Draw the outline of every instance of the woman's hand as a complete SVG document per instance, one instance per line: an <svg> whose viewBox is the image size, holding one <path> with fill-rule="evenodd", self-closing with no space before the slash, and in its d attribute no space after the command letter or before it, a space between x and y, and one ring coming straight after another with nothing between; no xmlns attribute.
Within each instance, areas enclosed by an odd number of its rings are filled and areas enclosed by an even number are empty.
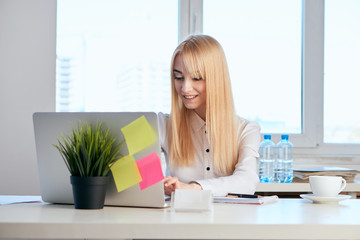
<svg viewBox="0 0 360 240"><path fill-rule="evenodd" d="M191 189L202 190L202 188L200 184L194 183L187 184L180 181L179 181L177 177L175 177L167 176L164 180L164 188L165 194L170 196L173 191L175 191L175 189Z"/></svg>

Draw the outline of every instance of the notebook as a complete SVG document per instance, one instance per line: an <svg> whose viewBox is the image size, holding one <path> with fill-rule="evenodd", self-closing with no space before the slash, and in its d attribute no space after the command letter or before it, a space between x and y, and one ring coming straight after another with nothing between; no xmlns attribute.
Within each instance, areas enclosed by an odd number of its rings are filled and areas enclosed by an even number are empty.
<svg viewBox="0 0 360 240"><path fill-rule="evenodd" d="M73 204L73 200L72 187L70 181L70 174L59 152L52 144L57 144L60 137L63 133L68 134L71 132L71 123L75 128L78 124L79 120L85 121L91 124L96 124L97 121L101 121L105 127L110 129L111 134L119 139L119 141L125 139L120 129L127 125L140 117L145 116L146 119L156 132L157 137L154 143L148 147L134 154L135 161L155 152L161 157L158 129L158 118L156 113L152 112L90 112L38 112L33 114L33 119L36 149L38 165L41 195L43 202L66 204ZM110 170L110 181L107 187L105 205L112 206L156 207L160 208L169 206L164 196L163 180L147 188L141 190L139 184L136 184L131 187L119 192L118 192ZM128 154L128 150L125 144L121 152L124 156Z"/></svg>

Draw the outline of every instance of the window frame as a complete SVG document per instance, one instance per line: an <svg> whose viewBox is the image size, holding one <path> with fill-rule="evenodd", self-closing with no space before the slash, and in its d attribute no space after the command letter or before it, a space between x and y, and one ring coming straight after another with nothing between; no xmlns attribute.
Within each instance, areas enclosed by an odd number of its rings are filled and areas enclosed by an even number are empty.
<svg viewBox="0 0 360 240"><path fill-rule="evenodd" d="M302 118L303 132L300 134L290 134L290 138L294 146L294 156L320 156L343 157L352 157L360 155L360 144L338 144L324 143L324 126L323 122L324 116L323 112L324 100L324 17L325 7L324 0L302 0L303 7L302 12L302 67ZM179 0L179 42L184 39L190 34L202 33L203 29L203 0ZM275 143L281 140L281 134L272 134L272 138Z"/></svg>

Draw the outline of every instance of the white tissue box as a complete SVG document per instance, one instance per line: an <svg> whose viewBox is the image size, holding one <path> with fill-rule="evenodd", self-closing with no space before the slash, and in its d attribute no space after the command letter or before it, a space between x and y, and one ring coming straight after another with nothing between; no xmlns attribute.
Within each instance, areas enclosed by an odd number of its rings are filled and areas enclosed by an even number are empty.
<svg viewBox="0 0 360 240"><path fill-rule="evenodd" d="M176 189L173 193L171 199L171 206L173 210L178 211L208 211L211 209L212 205L212 194L210 190L200 190L180 189Z"/></svg>

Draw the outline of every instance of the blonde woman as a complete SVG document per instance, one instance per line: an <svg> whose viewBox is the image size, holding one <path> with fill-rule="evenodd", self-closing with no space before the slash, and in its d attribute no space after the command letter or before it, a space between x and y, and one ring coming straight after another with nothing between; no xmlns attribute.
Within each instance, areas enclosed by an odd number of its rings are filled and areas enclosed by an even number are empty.
<svg viewBox="0 0 360 240"><path fill-rule="evenodd" d="M260 129L258 124L239 117L235 114L229 74L225 57L222 47L214 38L204 35L192 35L180 44L174 52L171 64L171 84L172 98L170 115L160 113L159 118L161 133L161 142L167 165L167 176L164 181L165 194L169 195L176 189L210 189L214 196L224 196L229 192L254 194L258 179L256 165L260 140Z"/></svg>

